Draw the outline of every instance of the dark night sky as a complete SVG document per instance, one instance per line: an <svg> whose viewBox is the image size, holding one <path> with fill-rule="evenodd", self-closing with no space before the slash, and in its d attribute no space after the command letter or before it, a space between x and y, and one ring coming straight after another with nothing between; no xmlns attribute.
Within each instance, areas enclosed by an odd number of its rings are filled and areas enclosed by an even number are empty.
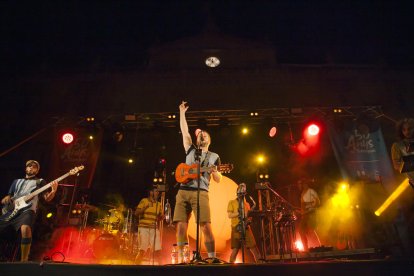
<svg viewBox="0 0 414 276"><path fill-rule="evenodd" d="M4 1L0 4L1 30L1 40L0 53L2 61L0 67L2 73L26 73L41 69L53 71L79 70L98 60L109 68L139 68L145 65L147 49L151 46L198 34L202 31L206 21L205 1L75 1L63 2L47 1L43 2L31 1ZM219 30L226 34L270 42L275 47L279 63L323 63L328 55L338 63L369 63L386 62L390 64L413 64L413 24L410 1L238 1L211 1L210 13Z"/></svg>

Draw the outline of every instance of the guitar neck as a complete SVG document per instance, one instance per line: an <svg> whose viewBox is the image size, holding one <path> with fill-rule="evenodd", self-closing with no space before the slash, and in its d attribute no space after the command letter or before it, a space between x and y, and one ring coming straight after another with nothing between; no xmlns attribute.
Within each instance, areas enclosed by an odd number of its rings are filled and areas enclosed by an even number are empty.
<svg viewBox="0 0 414 276"><path fill-rule="evenodd" d="M200 172L207 172L211 170L214 166L210 167L202 167L200 168Z"/></svg>
<svg viewBox="0 0 414 276"><path fill-rule="evenodd" d="M56 181L58 182L64 179L70 175L70 172L67 173L52 181L40 188L26 196L25 197L24 199L26 202L30 200L37 195L41 193L51 187L52 183Z"/></svg>

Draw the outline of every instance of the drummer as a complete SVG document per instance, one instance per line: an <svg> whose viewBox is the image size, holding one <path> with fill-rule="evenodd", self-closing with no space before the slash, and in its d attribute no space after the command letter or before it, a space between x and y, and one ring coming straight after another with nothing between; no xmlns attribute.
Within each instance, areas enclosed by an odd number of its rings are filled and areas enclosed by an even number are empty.
<svg viewBox="0 0 414 276"><path fill-rule="evenodd" d="M119 207L112 209L111 208L108 212L106 224L106 229L109 233L117 235L122 229L122 227L124 223L123 206L119 206Z"/></svg>

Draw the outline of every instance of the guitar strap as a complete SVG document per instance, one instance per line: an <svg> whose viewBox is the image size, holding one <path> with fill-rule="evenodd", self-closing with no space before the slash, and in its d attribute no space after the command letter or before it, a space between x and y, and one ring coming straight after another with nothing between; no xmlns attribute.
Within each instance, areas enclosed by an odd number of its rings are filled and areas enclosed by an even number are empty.
<svg viewBox="0 0 414 276"><path fill-rule="evenodd" d="M210 152L208 151L205 156L206 157L202 160L201 164L201 168L202 167L208 166L210 154ZM206 162L207 160L207 164Z"/></svg>

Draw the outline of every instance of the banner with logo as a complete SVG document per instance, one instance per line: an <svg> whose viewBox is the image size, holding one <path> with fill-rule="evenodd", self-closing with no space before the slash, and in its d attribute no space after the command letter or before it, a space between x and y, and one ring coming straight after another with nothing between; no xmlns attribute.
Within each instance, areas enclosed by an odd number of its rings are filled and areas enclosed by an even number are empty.
<svg viewBox="0 0 414 276"><path fill-rule="evenodd" d="M380 125L375 119L363 118L355 120L330 122L328 128L332 145L334 151L342 173L342 178L352 181L380 182L389 192L392 188L394 177L389 153L386 147Z"/></svg>
<svg viewBox="0 0 414 276"><path fill-rule="evenodd" d="M89 188L91 187L101 147L102 135L102 129L97 129L91 130L87 128L79 128L71 130L73 136L73 142L66 144L62 141L61 137L66 130L56 130L55 135L55 145L53 153L53 167L52 165L53 175L59 176L64 174L74 168L83 165L85 168L77 175L69 177L62 182L66 183L75 184L80 188Z"/></svg>

